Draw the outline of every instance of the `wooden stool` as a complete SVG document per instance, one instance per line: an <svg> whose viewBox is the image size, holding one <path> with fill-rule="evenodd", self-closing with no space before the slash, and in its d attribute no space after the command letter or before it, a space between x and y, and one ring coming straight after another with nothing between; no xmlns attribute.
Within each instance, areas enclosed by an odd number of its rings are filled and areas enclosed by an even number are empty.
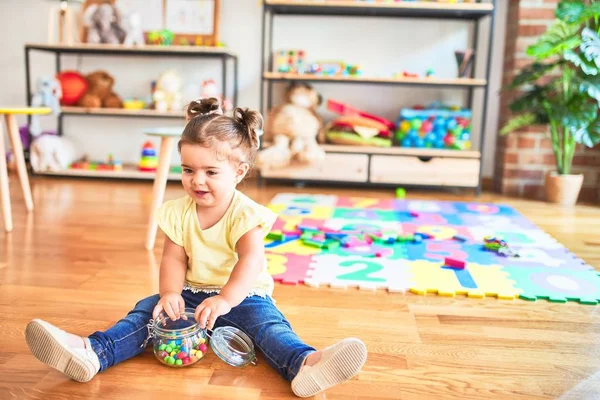
<svg viewBox="0 0 600 400"><path fill-rule="evenodd" d="M145 246L147 250L153 250L155 242L158 226L155 216L156 211L162 204L164 200L164 196L170 167L172 149L175 139L180 138L184 128L170 127L146 129L144 133L150 136L161 137L161 144L159 152L159 160L156 174L153 186L153 195L148 224L146 242Z"/></svg>
<svg viewBox="0 0 600 400"><path fill-rule="evenodd" d="M36 114L41 115L47 115L53 111L49 108L4 108L0 107L0 116L4 115L12 148L16 162L18 174L26 204L27 210L32 211L34 207L23 151L23 146L20 137L19 130L15 114L30 115ZM10 198L6 160L6 152L2 130L2 126L0 121L0 197L4 219L4 226L6 231L9 232L13 230Z"/></svg>

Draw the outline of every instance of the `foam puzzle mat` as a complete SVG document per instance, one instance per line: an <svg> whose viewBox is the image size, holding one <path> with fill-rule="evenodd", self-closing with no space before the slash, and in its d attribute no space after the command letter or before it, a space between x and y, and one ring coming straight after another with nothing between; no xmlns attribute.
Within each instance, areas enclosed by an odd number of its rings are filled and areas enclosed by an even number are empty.
<svg viewBox="0 0 600 400"><path fill-rule="evenodd" d="M340 197L333 195L306 195L282 193L273 198L268 207L280 215L265 243L270 272L276 281L286 284L306 284L314 287L327 286L338 288L357 287L364 290L385 290L392 292L450 296L463 295L474 298L495 297L502 299L546 300L561 303L572 301L594 305L600 301L600 277L595 270L514 209L506 205L477 203ZM518 253L518 257L502 255L483 247L485 237L502 238L510 248ZM450 265L454 260L465 263L464 268Z"/></svg>

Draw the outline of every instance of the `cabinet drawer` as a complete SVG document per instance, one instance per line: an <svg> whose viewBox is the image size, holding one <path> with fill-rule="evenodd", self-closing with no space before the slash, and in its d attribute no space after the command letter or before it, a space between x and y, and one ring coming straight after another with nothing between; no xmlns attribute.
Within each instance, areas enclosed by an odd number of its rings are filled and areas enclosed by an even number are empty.
<svg viewBox="0 0 600 400"><path fill-rule="evenodd" d="M378 183L453 186L476 187L478 183L480 160L472 158L453 158L431 157L421 159L414 156L397 156L373 155L371 159L371 182Z"/></svg>
<svg viewBox="0 0 600 400"><path fill-rule="evenodd" d="M315 180L340 181L351 182L367 182L368 159L368 155L358 154L335 154L327 153L324 162L320 165L304 165L294 164L285 168L277 169L261 170L261 175L266 178L298 179Z"/></svg>

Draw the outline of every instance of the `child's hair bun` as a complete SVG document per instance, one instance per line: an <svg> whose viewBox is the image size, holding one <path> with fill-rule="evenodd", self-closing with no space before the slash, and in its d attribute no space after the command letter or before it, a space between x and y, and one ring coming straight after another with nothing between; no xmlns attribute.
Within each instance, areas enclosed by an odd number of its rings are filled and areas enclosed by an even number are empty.
<svg viewBox="0 0 600 400"><path fill-rule="evenodd" d="M262 133L263 125L263 119L261 115L258 111L237 107L233 112L233 119L244 127L244 131L249 142L252 148L258 149L260 146L260 140L259 138Z"/></svg>
<svg viewBox="0 0 600 400"><path fill-rule="evenodd" d="M206 115L214 114L223 115L223 112L220 106L220 102L217 98L211 97L213 98L207 98L191 101L187 108L187 119L190 120L196 117Z"/></svg>

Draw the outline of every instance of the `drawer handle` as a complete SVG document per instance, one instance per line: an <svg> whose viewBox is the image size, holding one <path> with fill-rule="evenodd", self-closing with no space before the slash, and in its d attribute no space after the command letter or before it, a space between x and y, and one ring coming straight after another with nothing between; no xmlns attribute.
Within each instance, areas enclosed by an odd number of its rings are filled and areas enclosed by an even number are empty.
<svg viewBox="0 0 600 400"><path fill-rule="evenodd" d="M430 162L433 158L434 157L428 156L418 156L417 158L422 162Z"/></svg>

